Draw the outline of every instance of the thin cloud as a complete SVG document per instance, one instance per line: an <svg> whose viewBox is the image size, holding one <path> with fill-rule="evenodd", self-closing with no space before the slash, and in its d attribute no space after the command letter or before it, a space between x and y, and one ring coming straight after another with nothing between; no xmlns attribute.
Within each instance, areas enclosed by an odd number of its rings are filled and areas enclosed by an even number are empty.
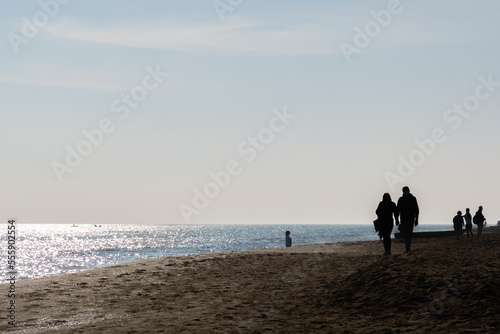
<svg viewBox="0 0 500 334"><path fill-rule="evenodd" d="M119 91L121 87L117 85L108 84L100 82L85 82L77 79L73 80L66 80L68 79L59 80L47 79L42 77L40 78L16 77L12 76L0 75L0 82L4 83L13 84L44 86L56 87L65 88L75 88L92 90L115 91Z"/></svg>
<svg viewBox="0 0 500 334"><path fill-rule="evenodd" d="M94 27L81 22L69 20L64 20L47 28L46 32L55 37L63 39L93 43L132 47L202 53L250 53L260 55L324 55L338 53L331 39L331 33L328 28L311 25L297 25L284 28L268 27L255 23L245 22L241 23L202 25L193 26L169 25L158 22L148 22L109 27Z"/></svg>

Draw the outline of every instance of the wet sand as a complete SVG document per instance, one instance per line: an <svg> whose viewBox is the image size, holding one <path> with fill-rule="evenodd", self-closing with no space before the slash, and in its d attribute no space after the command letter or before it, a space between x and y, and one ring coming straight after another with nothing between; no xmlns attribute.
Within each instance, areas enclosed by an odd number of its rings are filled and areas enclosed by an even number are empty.
<svg viewBox="0 0 500 334"><path fill-rule="evenodd" d="M486 228L481 242L467 242L466 236L458 243L454 238L414 239L411 253L404 253L404 244L393 240L393 256L383 256L383 243L376 241L297 246L290 248L151 259L70 274L16 282L16 327L9 326L7 316L7 283L0 286L2 297L0 328L1 333L304 333L500 333L500 234L498 228Z"/></svg>

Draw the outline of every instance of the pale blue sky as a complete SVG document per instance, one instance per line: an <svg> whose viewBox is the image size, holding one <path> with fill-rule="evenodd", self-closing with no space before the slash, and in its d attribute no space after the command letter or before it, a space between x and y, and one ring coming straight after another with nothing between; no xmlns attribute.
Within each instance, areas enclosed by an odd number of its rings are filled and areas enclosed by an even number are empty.
<svg viewBox="0 0 500 334"><path fill-rule="evenodd" d="M178 206L183 204L199 211L188 219L193 223L371 223L374 211L384 192L390 192L395 201L406 184L421 202L421 223L449 223L457 210L481 205L490 224L500 220L497 191L500 187L496 174L499 164L500 86L493 90L455 131L443 118L447 109L473 95L481 77L500 83L500 47L498 38L500 7L497 1L399 1L400 9L361 52L347 61L339 46L344 42L354 45L355 27L362 29L375 19L371 13L387 9L391 1L278 1L244 0L220 19L211 1L67 1L8 1L0 13L0 49L1 128L0 202L2 217L17 217L20 222L51 223L186 223ZM54 161L65 165L67 145L74 149L85 139L81 131L94 129L107 117L116 126L71 173L64 173L60 183L52 165ZM442 128L448 138L407 177L390 188L384 173L398 173L399 156L407 157L418 148L414 141L430 137L434 128ZM285 108L296 117L249 163L238 151L239 144L268 126L277 111ZM123 121L112 110L112 102L142 84L148 67L170 73ZM242 170L204 209L193 208L194 188L202 189L211 179L208 173L222 169L232 160L239 162ZM49 17L33 37L25 38L24 19ZM53 17L44 14L40 3L50 4ZM13 34L26 39L13 48Z"/></svg>

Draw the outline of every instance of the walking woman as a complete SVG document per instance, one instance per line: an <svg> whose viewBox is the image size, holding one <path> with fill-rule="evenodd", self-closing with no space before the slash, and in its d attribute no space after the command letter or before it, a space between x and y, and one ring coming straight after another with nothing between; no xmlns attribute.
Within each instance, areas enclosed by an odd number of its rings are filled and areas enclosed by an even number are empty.
<svg viewBox="0 0 500 334"><path fill-rule="evenodd" d="M376 210L376 214L378 218L379 232L382 237L385 251L384 255L391 255L391 235L393 227L393 216L395 217L397 226L399 224L396 205L394 202L392 202L390 194L386 193L383 196L383 200L379 204Z"/></svg>

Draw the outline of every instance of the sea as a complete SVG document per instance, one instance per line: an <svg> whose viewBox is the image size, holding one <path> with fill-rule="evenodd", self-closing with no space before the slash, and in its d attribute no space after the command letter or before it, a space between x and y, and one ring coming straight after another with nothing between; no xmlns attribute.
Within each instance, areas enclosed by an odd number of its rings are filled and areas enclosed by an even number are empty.
<svg viewBox="0 0 500 334"><path fill-rule="evenodd" d="M78 225L52 224L15 224L15 238L7 238L8 224L2 224L0 247L0 276L6 282L12 269L16 274L16 280L30 279L52 275L69 273L145 259L169 256L182 256L203 253L228 252L242 251L254 249L284 248L285 231L290 230L294 246L299 245L356 241L379 240L372 224L298 225L122 225L115 224L103 225L82 224ZM418 231L450 230L450 225L430 225L419 225Z"/></svg>

